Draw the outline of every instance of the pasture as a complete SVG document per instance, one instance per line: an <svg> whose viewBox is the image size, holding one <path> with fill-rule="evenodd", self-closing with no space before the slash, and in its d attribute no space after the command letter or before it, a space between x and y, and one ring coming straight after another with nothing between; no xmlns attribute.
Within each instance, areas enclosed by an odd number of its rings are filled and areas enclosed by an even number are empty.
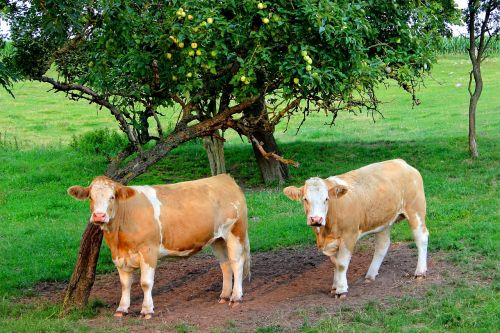
<svg viewBox="0 0 500 333"><path fill-rule="evenodd" d="M500 325L498 270L500 237L498 192L500 151L500 99L498 93L500 57L487 58L483 66L485 87L478 108L477 120L479 160L471 160L467 153L468 59L464 56L442 56L418 93L422 105L412 108L410 96L394 86L379 89L382 117L375 114L375 124L370 115L341 114L332 128L324 124L330 120L319 114L310 117L296 136L296 128L302 117L292 119L286 132L282 124L275 133L285 157L301 162L300 168L290 168L292 178L287 184L298 185L311 176L325 177L345 172L373 162L400 157L421 171L424 179L428 208L427 225L430 232L429 255L439 267L430 268L428 281L415 292L382 295L374 300L341 303L326 296L313 308L295 308L293 314L301 332L322 332L364 330L381 331L496 331ZM145 324L135 315L117 323L112 320L113 306L101 299L94 299L87 309L73 313L64 319L58 318L59 304L42 292L44 285L52 291L70 276L88 215L88 204L75 201L66 194L66 189L74 184L85 185L95 176L102 174L106 167L106 155L114 152L122 140L113 133L117 125L106 112L86 103L69 102L60 94L46 93L47 85L21 81L14 86L15 100L0 90L0 331L56 331L143 330L204 331L188 319L165 323L159 318ZM306 225L301 206L282 195L280 187L262 187L250 144L227 132L226 161L228 171L245 188L249 210L251 246L256 263L268 250L300 253L300 249L309 251L314 242L314 235ZM133 184L169 183L208 176L210 172L204 150L199 142L192 142L178 148L147 173L134 180ZM403 222L393 227L392 243L409 242L413 255L406 268L411 272L416 264L416 253L408 224ZM279 332L287 329L287 319L269 321L259 320L255 328L261 332ZM103 274L114 271L108 249L103 244L98 271ZM228 311L223 324L215 330L238 331L239 324ZM368 237L357 249L361 253L371 246ZM441 283L435 284L433 278L439 273ZM114 288L119 289L118 278L114 275ZM324 255L315 251L315 256L323 260ZM237 311L245 311L245 302ZM165 122L176 120L174 115ZM204 315L201 307L196 313Z"/></svg>

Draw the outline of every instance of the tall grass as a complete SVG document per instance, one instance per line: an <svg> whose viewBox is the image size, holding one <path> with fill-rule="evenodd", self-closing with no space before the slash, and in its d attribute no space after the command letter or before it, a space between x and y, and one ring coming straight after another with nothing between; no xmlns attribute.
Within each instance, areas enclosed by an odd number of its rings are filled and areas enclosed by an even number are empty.
<svg viewBox="0 0 500 333"><path fill-rule="evenodd" d="M462 36L457 36L453 37L444 37L442 41L442 45L440 51L441 54L467 54L469 46L469 38ZM491 40L486 51L487 54L496 55L500 54L500 36L494 36Z"/></svg>

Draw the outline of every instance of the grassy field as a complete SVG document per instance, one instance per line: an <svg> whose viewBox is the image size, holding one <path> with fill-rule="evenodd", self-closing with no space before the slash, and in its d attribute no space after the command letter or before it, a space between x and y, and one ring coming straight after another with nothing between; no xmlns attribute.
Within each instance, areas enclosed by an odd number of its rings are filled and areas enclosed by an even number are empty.
<svg viewBox="0 0 500 333"><path fill-rule="evenodd" d="M410 97L395 86L380 90L379 97L384 103L381 108L384 118L377 116L375 124L369 115L341 114L333 128L323 125L330 120L319 114L308 119L297 136L295 129L301 118L293 119L287 131L280 127L276 136L286 157L301 162L299 169L292 168L290 184L298 185L309 177L334 175L380 160L401 157L419 169L424 178L428 203L428 226L431 233L430 252L442 251L464 273L464 279L453 288L429 291L422 300L396 300L388 305L367 304L366 308L352 310L312 326L304 324L304 332L341 330L412 331L496 331L500 327L498 270L500 245L498 183L500 176L500 99L498 93L500 57L487 58L483 66L485 86L477 115L479 159L472 162L467 153L468 59L464 56L442 57L418 95L423 104L412 109ZM77 319L93 315L97 304L66 319L55 319L59 306L50 304L21 304L16 300L20 296L33 294L33 285L41 281L62 281L70 277L88 212L87 203L76 202L66 194L66 188L75 184L84 185L105 170L107 157L90 152L88 134L85 139L72 137L100 129L115 129L116 125L110 115L87 104L67 101L62 94L46 93L47 86L31 82L22 82L15 85L15 100L0 90L0 331L85 331L89 329ZM313 235L305 225L302 208L282 195L280 187L261 188L251 146L228 132L229 141L226 147L227 169L247 190L252 251L264 251L282 247L314 243ZM172 154L132 183L139 184L175 182L209 175L208 162L200 143L193 142L176 149ZM394 228L393 241L412 240L409 229L404 222ZM113 269L108 249L104 247L97 270L105 272ZM113 144L103 142L104 150L113 150Z"/></svg>

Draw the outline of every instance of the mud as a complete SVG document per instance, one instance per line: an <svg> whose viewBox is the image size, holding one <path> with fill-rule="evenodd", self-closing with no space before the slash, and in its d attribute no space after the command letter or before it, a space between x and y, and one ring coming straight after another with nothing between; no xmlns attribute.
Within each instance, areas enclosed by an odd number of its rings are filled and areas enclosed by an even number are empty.
<svg viewBox="0 0 500 333"><path fill-rule="evenodd" d="M156 272L153 296L155 307L155 317L146 323L127 326L127 320L138 319L142 301L142 291L139 285L139 275L135 275L132 291L130 314L125 319L111 319L120 299L121 289L117 272L97 277L90 299L98 299L108 305L97 317L89 321L90 325L100 329L121 327L133 331L157 330L160 324L162 331L179 323L191 324L199 331L235 329L249 331L265 326L275 326L287 331L295 331L303 322L305 314L310 323L324 315L334 315L342 306L357 306L373 301L382 302L390 298L405 295L423 296L423 292L429 285L444 283L443 272L448 271L450 264L430 256L428 263L428 277L422 281L414 280L413 274L417 261L416 249L406 244L393 244L375 281L370 283L365 282L364 277L370 263L373 251L371 242L364 242L362 248L353 255L348 271L349 293L346 299L339 300L331 297L330 292L333 276L333 266L329 259L313 247L283 249L269 252L252 254L252 278L244 282L244 303L232 309L226 304L218 304L217 300L222 287L222 274L216 259L208 254L200 254L187 259L175 260L162 260ZM63 286L59 284L43 284L38 287L39 294L54 301L60 300L63 294Z"/></svg>

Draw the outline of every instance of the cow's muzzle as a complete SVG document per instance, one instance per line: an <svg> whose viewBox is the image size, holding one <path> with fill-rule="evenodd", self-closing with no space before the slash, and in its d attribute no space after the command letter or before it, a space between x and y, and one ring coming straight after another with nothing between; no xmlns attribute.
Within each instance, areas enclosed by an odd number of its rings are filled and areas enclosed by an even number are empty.
<svg viewBox="0 0 500 333"><path fill-rule="evenodd" d="M313 216L308 218L308 224L311 226L322 226L323 224L323 217Z"/></svg>
<svg viewBox="0 0 500 333"><path fill-rule="evenodd" d="M106 213L99 213L93 212L92 215L92 219L93 223L98 224L96 225L101 225L107 222L107 218Z"/></svg>

